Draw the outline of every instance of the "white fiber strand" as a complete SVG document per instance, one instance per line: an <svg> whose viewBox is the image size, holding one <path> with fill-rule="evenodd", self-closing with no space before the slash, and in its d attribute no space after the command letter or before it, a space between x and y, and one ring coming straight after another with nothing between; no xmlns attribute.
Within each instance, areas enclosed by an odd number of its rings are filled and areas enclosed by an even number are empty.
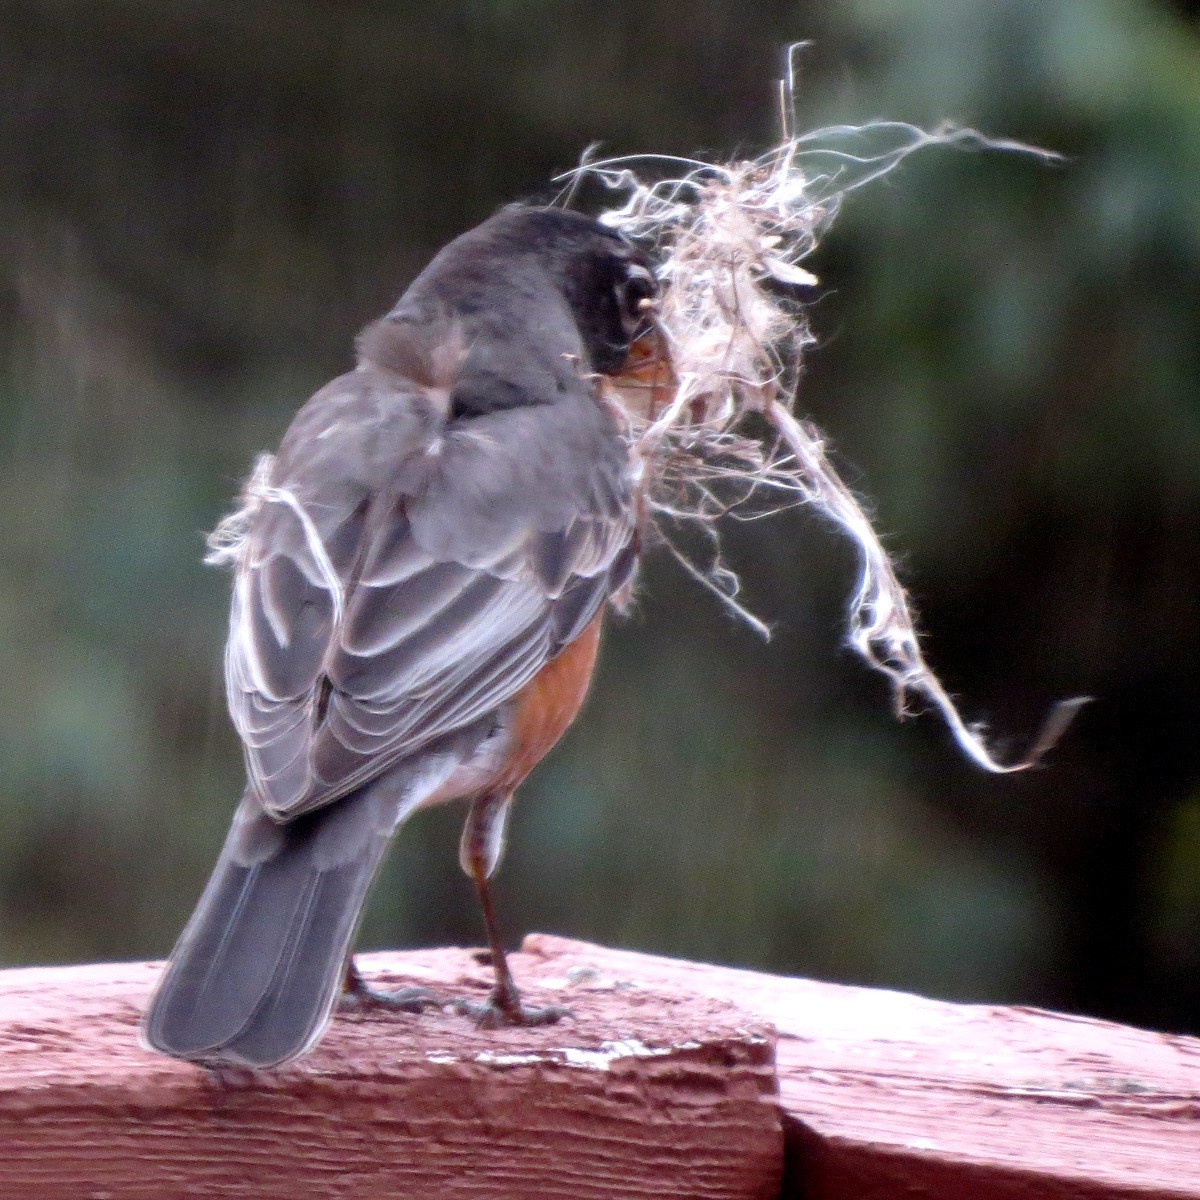
<svg viewBox="0 0 1200 1200"><path fill-rule="evenodd" d="M803 305L789 291L818 283L805 264L848 193L886 174L917 150L936 145L1019 152L1054 161L1054 153L950 125L930 131L890 120L794 135L789 116L781 145L750 161L719 164L654 155L587 161L569 176L572 188L584 177L595 178L622 199L600 219L654 250L662 291L653 311L670 384L665 390L632 385L616 387L642 493L640 501L672 555L731 611L765 637L769 628L737 600L738 578L723 562L715 523L724 515L761 516L805 501L849 535L859 552L859 577L849 604L847 644L891 682L897 715L907 715L911 697L922 696L940 713L963 752L988 771L1003 773L1028 769L1054 744L1085 700L1065 700L1052 710L1027 755L1012 763L1001 762L986 745L981 727L966 722L921 653L914 615L889 557L863 508L827 458L819 432L791 412L806 349L813 341ZM691 526L713 549L707 567L695 563L672 539L671 530ZM791 113L791 60L781 92L785 114ZM642 178L672 165L682 172L675 178ZM763 442L762 421L788 452Z"/></svg>

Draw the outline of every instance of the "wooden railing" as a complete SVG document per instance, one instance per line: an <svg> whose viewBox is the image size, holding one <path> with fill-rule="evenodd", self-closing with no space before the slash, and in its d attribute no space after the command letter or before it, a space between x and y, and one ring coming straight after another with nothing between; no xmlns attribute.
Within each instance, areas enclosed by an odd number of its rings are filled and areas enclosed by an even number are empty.
<svg viewBox="0 0 1200 1200"><path fill-rule="evenodd" d="M566 1003L573 1016L552 1027L483 1031L448 1009L416 1015L342 1014L313 1054L279 1071L220 1078L139 1048L136 1024L159 965L134 963L0 972L0 1198L148 1200L182 1197L504 1200L771 1200L782 1196L824 1200L1200 1197L1200 1041L1029 1009L955 1005L912 996L681 962L533 934L512 962L531 1002ZM365 955L364 972L376 983L422 983L447 995L482 994L490 974L472 951L440 950Z"/></svg>

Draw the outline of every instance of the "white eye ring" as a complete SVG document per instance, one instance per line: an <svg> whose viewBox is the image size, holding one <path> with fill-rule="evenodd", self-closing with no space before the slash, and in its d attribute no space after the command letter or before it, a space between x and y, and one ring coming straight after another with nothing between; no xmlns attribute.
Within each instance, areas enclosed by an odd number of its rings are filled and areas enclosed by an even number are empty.
<svg viewBox="0 0 1200 1200"><path fill-rule="evenodd" d="M657 284L653 273L643 265L635 263L630 263L627 267L627 281L638 280L647 283L656 288Z"/></svg>
<svg viewBox="0 0 1200 1200"><path fill-rule="evenodd" d="M658 290L657 282L652 272L640 263L626 262L624 266L624 276L616 286L615 293L619 308L622 325L627 336L631 340L644 331L647 314L654 306L654 297Z"/></svg>

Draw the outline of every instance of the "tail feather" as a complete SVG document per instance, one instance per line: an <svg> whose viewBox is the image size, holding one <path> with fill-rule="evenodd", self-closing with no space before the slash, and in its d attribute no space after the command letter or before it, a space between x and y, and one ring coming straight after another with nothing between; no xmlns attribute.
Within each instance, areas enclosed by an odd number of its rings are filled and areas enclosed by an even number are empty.
<svg viewBox="0 0 1200 1200"><path fill-rule="evenodd" d="M378 780L329 807L311 812L283 826L272 821L248 792L242 802L212 878L178 944L145 1018L144 1031L147 1044L169 1055L206 1063L231 1063L260 1067L277 1065L307 1050L322 1033L340 990L351 945L371 883L384 854L398 813L393 788Z"/></svg>

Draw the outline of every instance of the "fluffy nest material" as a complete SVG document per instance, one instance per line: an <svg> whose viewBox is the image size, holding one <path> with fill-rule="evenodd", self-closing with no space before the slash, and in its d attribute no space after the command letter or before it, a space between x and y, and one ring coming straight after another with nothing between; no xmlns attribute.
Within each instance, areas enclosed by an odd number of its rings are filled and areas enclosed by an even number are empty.
<svg viewBox="0 0 1200 1200"><path fill-rule="evenodd" d="M1049 159L1050 153L957 127L926 131L903 123L881 122L786 136L781 144L754 160L723 164L648 156L585 162L567 177L572 189L582 179L599 180L618 200L600 219L653 251L662 291L654 307L655 329L640 345L634 367L609 394L627 430L646 517L682 566L765 637L768 628L738 601L738 579L721 558L718 521L724 515L759 516L803 502L842 529L858 549L859 575L849 606L847 644L890 681L899 717L919 698L939 712L964 753L990 772L1014 772L1030 767L1057 741L1085 699L1064 700L1052 710L1027 753L1015 762L1000 762L988 747L981 725L968 724L923 657L911 604L863 506L829 462L820 430L796 417L793 407L806 349L813 341L802 297L818 280L805 265L848 193L887 173L918 149L933 145L1016 150ZM679 534L696 533L708 552L684 552Z"/></svg>

